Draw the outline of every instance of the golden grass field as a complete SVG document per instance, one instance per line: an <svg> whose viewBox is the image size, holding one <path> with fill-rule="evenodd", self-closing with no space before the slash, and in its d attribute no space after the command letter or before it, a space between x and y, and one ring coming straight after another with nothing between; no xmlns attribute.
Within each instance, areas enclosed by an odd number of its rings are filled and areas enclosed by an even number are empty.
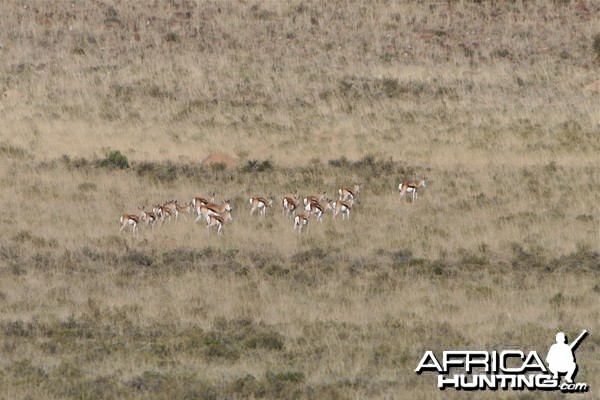
<svg viewBox="0 0 600 400"><path fill-rule="evenodd" d="M571 340L586 328L590 333L577 350L578 382L587 382L590 391L571 397L596 400L600 395L600 85L588 86L600 78L600 6L591 1L429 2L399 1L354 2L332 1L74 1L0 1L0 205L0 399L323 398L356 399L568 398L565 394L535 391L463 392L437 389L435 374L414 374L424 351L521 349L545 356L559 330ZM215 192L217 200L231 199L234 217L220 238L193 217L119 233L119 216L175 198L180 203ZM280 209L282 197L292 193L337 195L338 187L363 183L349 222L326 215L322 224L312 219L307 232L298 235ZM400 198L397 187L403 179L429 178L415 203ZM265 218L250 214L250 196L276 196ZM205 159L224 155L230 156L231 164L208 164Z"/></svg>

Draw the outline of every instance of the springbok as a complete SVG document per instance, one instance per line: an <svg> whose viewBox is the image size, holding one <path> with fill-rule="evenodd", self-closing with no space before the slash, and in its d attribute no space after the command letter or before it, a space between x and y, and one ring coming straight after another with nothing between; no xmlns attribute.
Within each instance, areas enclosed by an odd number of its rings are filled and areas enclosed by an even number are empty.
<svg viewBox="0 0 600 400"><path fill-rule="evenodd" d="M309 212L305 212L305 213L300 215L296 215L294 218L294 232L298 226L298 232L300 235L304 226L308 229L308 224L309 218L311 214Z"/></svg>
<svg viewBox="0 0 600 400"><path fill-rule="evenodd" d="M210 204L214 204L215 202L215 194L213 191L210 198L196 197L191 200L191 204L194 210L197 210L199 206Z"/></svg>
<svg viewBox="0 0 600 400"><path fill-rule="evenodd" d="M230 200L224 200L221 205L218 205L213 203L202 205L197 208L198 217L196 219L196 223L202 218L206 219L207 215L221 215L226 212L230 212L234 209L231 207Z"/></svg>
<svg viewBox="0 0 600 400"><path fill-rule="evenodd" d="M312 215L316 215L317 220L322 223L323 221L322 217L326 209L325 205L324 207L320 202L312 202L307 205L306 205L304 209Z"/></svg>
<svg viewBox="0 0 600 400"><path fill-rule="evenodd" d="M187 220L187 218L184 213L191 214L193 207L191 201L189 204L183 205L175 204L175 218L177 222L178 218L178 217L181 212L186 220Z"/></svg>
<svg viewBox="0 0 600 400"><path fill-rule="evenodd" d="M269 198L259 197L254 197L249 199L249 203L250 203L252 207L251 210L250 215L253 215L256 210L259 209L261 213L261 214L264 218L266 214L266 209L271 206L272 206L273 202L273 197L269 195Z"/></svg>
<svg viewBox="0 0 600 400"><path fill-rule="evenodd" d="M207 228L208 230L212 227L217 227L217 235L222 235L223 225L228 221L232 221L233 217L229 211L227 211L222 215L210 214L206 216Z"/></svg>
<svg viewBox="0 0 600 400"><path fill-rule="evenodd" d="M132 226L132 232L135 236L135 234L139 233L139 220L140 222L139 216L131 214L125 214L120 217L120 222L122 225L119 231L120 234L128 224Z"/></svg>
<svg viewBox="0 0 600 400"><path fill-rule="evenodd" d="M416 201L417 195L417 190L422 187L426 187L427 178L422 179L410 180L405 180L399 184L398 189L400 192L400 197L403 197L407 193L412 193L412 202Z"/></svg>
<svg viewBox="0 0 600 400"><path fill-rule="evenodd" d="M163 226L167 219L170 221L171 216L173 212L172 211L171 206L166 204L160 205L161 204L157 204L153 206L153 212L161 219L162 223Z"/></svg>
<svg viewBox="0 0 600 400"><path fill-rule="evenodd" d="M303 202L304 206L306 206L313 202L317 202L318 203L324 200L326 192L327 191L322 191L318 196L314 195L309 195L305 197L304 196Z"/></svg>
<svg viewBox="0 0 600 400"><path fill-rule="evenodd" d="M352 208L354 202L352 198L346 201L336 200L338 201L333 201L328 204L328 208L333 211L333 218L334 220L341 211L342 215L342 222L346 216L349 221L350 217L350 212Z"/></svg>
<svg viewBox="0 0 600 400"><path fill-rule="evenodd" d="M298 206L300 202L297 196L297 191L292 192L292 197L284 197L282 201L283 211L283 215L289 217L293 216L294 212Z"/></svg>
<svg viewBox="0 0 600 400"><path fill-rule="evenodd" d="M146 221L146 225L151 225L153 230L156 222L159 218L154 212L149 211L145 211L145 207L141 208L137 207L140 209L140 214L139 219L142 221Z"/></svg>
<svg viewBox="0 0 600 400"><path fill-rule="evenodd" d="M352 189L344 187L343 187L338 190L339 196L339 200L344 201L350 199L354 199L357 195L358 194L360 189L361 183L356 183Z"/></svg>

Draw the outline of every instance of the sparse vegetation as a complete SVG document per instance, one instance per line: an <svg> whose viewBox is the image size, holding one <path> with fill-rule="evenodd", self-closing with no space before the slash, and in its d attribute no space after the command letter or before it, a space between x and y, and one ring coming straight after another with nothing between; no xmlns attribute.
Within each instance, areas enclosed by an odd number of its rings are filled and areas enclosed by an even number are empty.
<svg viewBox="0 0 600 400"><path fill-rule="evenodd" d="M592 333L577 351L578 377L592 389L581 398L596 398L600 384L599 367L600 227L600 116L597 93L581 89L598 78L600 6L592 2L542 0L534 2L360 2L341 7L335 2L304 1L276 2L138 2L109 0L102 2L0 2L0 149L2 214L0 236L0 398L136 398L390 398L425 399L441 397L432 377L413 372L424 350L521 348L545 353L558 330ZM215 192L218 200L231 199L234 218L221 238L190 218L140 228L139 237L119 232L119 216L175 198L180 205ZM311 221L308 232L298 236L280 210L281 197L293 192L337 197L337 187L363 182L350 221ZM398 184L402 179L430 178L415 203L399 198ZM277 196L265 218L250 218L249 197ZM482 398L512 398L515 393L479 393ZM444 398L464 398L465 392L444 391ZM555 398L553 393L535 392L535 398Z"/></svg>

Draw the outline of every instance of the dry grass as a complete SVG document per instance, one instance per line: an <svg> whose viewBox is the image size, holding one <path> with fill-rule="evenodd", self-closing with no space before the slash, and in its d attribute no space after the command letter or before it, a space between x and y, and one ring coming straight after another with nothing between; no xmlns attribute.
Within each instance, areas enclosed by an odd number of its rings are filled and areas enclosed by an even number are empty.
<svg viewBox="0 0 600 400"><path fill-rule="evenodd" d="M572 336L586 328L591 334L577 352L579 379L592 387L582 398L596 398L599 386L599 192L600 113L598 92L581 90L597 79L598 57L595 47L600 10L595 3L541 0L536 2L484 3L466 1L442 3L384 2L347 4L342 2L174 2L135 3L6 2L0 5L0 89L5 95L0 98L0 203L4 205L0 235L0 398L439 398L433 376L417 376L413 371L425 350L523 348L545 353L558 329ZM182 202L214 192L218 199L231 198L236 211L222 238L190 219L118 235L120 215L170 199ZM326 190L332 198L339 186L364 182L350 221L310 222L308 234L298 235L281 213L280 198L297 189L301 195ZM396 188L401 179L425 176L430 180L415 204L399 199ZM249 216L248 198L273 193L278 198L264 219ZM228 154L238 166L207 165L201 162L214 153ZM513 393L487 393L487 397L512 397ZM461 398L461 392L443 392L446 398Z"/></svg>

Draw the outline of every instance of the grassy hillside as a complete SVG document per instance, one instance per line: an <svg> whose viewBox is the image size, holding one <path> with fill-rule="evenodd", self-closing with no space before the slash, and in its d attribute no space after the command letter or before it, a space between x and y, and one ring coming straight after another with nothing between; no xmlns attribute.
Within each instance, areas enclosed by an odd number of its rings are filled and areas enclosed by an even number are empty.
<svg viewBox="0 0 600 400"><path fill-rule="evenodd" d="M464 392L437 391L434 376L413 373L425 350L519 348L545 355L559 329L571 340L584 328L591 332L576 352L580 370L576 378L592 388L579 398L596 398L600 387L600 255L600 91L589 86L600 78L600 7L593 2L541 1L529 2L451 2L176 1L0 2L0 201L6 210L0 218L0 398L438 398L463 398ZM119 216L175 198L180 203L215 192L217 201L230 199L235 209L220 238L192 216L150 227L143 224L138 235L119 231ZM326 215L322 224L311 218L308 231L299 236L281 212L281 199L296 190L303 196L324 191L335 199L338 187L363 183L349 222ZM415 203L400 198L397 188L402 179L429 178ZM250 214L249 197L274 195L277 200L264 218ZM513 398L514 392L495 392L483 396ZM553 393L532 394L555 399Z"/></svg>

